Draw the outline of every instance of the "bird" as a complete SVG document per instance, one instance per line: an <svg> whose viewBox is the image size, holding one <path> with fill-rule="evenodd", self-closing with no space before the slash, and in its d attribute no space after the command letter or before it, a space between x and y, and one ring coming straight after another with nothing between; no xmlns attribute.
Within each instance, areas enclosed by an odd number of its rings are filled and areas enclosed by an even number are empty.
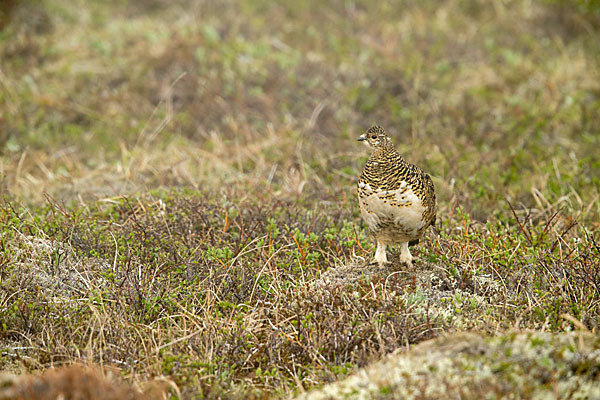
<svg viewBox="0 0 600 400"><path fill-rule="evenodd" d="M386 249L388 245L400 244L401 253L399 258L401 262L411 267L413 258L408 247L417 244L429 226L435 226L437 206L434 184L430 176L417 166L406 161L398 152L382 126L374 125L356 139L365 143L372 151L363 169L357 184L360 214L370 233L375 237L377 244L374 261L380 267L388 264Z"/></svg>

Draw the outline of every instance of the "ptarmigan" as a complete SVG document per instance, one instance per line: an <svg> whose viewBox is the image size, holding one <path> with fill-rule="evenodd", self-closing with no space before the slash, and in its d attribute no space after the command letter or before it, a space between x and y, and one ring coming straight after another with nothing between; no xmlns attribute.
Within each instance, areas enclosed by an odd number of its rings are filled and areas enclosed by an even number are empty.
<svg viewBox="0 0 600 400"><path fill-rule="evenodd" d="M372 126L357 139L363 141L372 149L372 153L363 170L358 183L358 199L361 215L369 230L378 242L374 260L380 267L387 263L386 248L388 244L400 243L401 247L400 261L412 266L412 256L409 250L409 244L416 244L429 226L435 224L436 214L436 198L432 178L416 166L406 161L395 149L391 140L381 126Z"/></svg>

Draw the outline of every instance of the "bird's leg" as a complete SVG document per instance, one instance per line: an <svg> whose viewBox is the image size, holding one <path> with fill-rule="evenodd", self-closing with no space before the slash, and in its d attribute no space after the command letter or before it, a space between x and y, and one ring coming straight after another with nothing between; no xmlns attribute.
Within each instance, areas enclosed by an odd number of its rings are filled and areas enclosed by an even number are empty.
<svg viewBox="0 0 600 400"><path fill-rule="evenodd" d="M400 261L406 264L410 267L412 267L412 260L413 258L409 250L409 243L407 242L402 242L401 244L401 248Z"/></svg>
<svg viewBox="0 0 600 400"><path fill-rule="evenodd" d="M374 260L381 268L384 264L388 263L386 253L386 243L378 239L377 242L377 247Z"/></svg>

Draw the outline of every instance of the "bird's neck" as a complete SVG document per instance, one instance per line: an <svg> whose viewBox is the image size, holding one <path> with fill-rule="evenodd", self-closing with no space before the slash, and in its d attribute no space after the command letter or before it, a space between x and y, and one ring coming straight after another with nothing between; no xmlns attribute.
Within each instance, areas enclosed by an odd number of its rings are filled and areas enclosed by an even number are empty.
<svg viewBox="0 0 600 400"><path fill-rule="evenodd" d="M383 163L390 162L397 162L403 160L402 156L397 152L393 146L383 146L376 149L372 152L370 159L373 161L378 161Z"/></svg>

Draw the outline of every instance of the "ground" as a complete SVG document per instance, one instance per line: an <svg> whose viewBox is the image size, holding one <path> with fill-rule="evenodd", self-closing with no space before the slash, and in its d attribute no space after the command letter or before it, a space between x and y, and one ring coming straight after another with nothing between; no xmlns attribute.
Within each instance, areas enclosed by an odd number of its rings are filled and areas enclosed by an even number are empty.
<svg viewBox="0 0 600 400"><path fill-rule="evenodd" d="M473 334L456 334L421 343L405 354L393 354L344 380L298 396L298 400L341 399L464 399L532 398L538 399L557 398L600 398L600 383L597 376L600 372L599 342L597 336L582 333L556 334L530 332L526 333L513 333L486 338Z"/></svg>
<svg viewBox="0 0 600 400"><path fill-rule="evenodd" d="M390 357L401 362L443 353L443 340L466 340L486 356L541 340L552 361L573 372L552 377L548 382L592 379L598 375L597 340L600 318L600 14L596 1L386 1L220 1L112 0L101 2L51 0L4 2L0 17L0 364L10 391L23 377L61 383L89 370L53 368L74 364L91 366L92 376L142 391L160 387L175 398L289 398L336 381L339 388ZM355 183L368 154L355 138L372 124L384 125L404 158L431 173L439 202L438 223L411 251L416 258L412 269L399 264L397 250L391 250L391 264L383 269L367 265L376 247L359 219ZM590 368L581 370L560 354L563 344L582 336L579 354ZM483 360L474 368L477 382L485 382L491 362ZM533 397L526 388L543 378L529 374L520 396ZM446 378L432 370L431 381ZM514 360L506 354L507 371ZM479 398L476 391L462 398Z"/></svg>

